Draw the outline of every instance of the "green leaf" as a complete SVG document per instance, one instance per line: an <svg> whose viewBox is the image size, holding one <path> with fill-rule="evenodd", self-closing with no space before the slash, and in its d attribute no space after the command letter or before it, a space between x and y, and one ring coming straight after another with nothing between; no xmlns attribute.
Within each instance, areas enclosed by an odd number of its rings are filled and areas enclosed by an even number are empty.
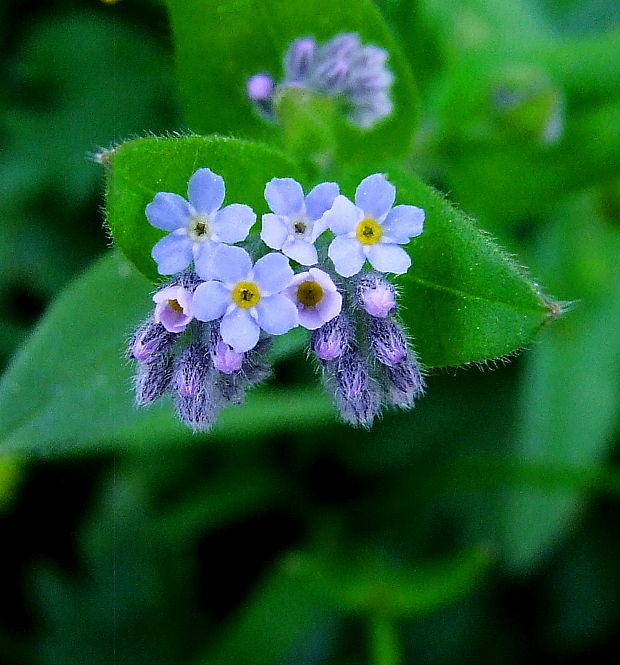
<svg viewBox="0 0 620 665"><path fill-rule="evenodd" d="M370 0L360 0L354 3L343 0L318 0L306 3L292 3L285 0L168 0L175 45L180 87L187 121L193 130L204 134L213 133L235 134L250 138L267 137L276 140L279 135L277 128L268 126L255 112L245 96L245 83L248 77L259 72L267 72L279 81L283 73L283 57L290 43L298 37L313 36L321 43L342 32L358 32L363 43L371 43L387 49L390 55L388 63L395 75L393 89L394 113L370 131L361 131L350 127L341 156L353 160L364 156L368 159L385 158L405 154L410 146L417 117L417 95L412 75L405 59L376 7Z"/></svg>
<svg viewBox="0 0 620 665"><path fill-rule="evenodd" d="M428 367L444 367L480 362L504 356L524 347L534 336L543 324L559 314L558 306L545 298L537 286L526 277L523 270L465 215L454 207L439 193L399 167L388 167L385 174L397 186L397 203L417 205L427 211L424 232L410 242L407 248L412 258L412 268L397 281L402 286L400 299L402 316L413 337L422 362ZM348 193L352 194L356 185L370 171L359 168L354 174L349 173L346 180Z"/></svg>
<svg viewBox="0 0 620 665"><path fill-rule="evenodd" d="M339 616L327 607L324 600L315 590L296 574L296 556L292 555L282 560L270 570L249 599L245 603L238 615L220 631L220 637L204 654L192 661L196 665L229 665L233 663L259 665L272 665L276 663L297 663L301 665L318 662L309 655L316 649L324 650L333 637ZM307 649L311 643L314 649Z"/></svg>
<svg viewBox="0 0 620 665"><path fill-rule="evenodd" d="M107 167L106 209L108 222L116 244L141 272L154 281L158 279L156 265L150 254L152 247L165 233L151 226L146 218L144 210L156 193L162 191L173 192L186 196L188 180L198 167L208 167L223 177L226 185L226 203L240 202L250 205L258 215L268 210L264 195L265 184L273 177L289 177L300 178L299 168L283 154L263 145L234 139L191 136L168 138L149 137L133 140L123 144L104 156Z"/></svg>
<svg viewBox="0 0 620 665"><path fill-rule="evenodd" d="M334 411L326 395L316 386L297 390L293 400L288 390L259 389L250 393L246 405L230 408L223 413L213 432L195 437L176 417L170 400L164 399L147 409L135 407L131 387L132 367L123 359L125 339L151 309L151 284L116 253L110 253L98 261L65 289L50 308L0 380L0 451L18 458L25 456L53 457L122 449L152 449L157 446L196 445L208 440L256 441L262 433L316 427L333 419ZM297 352L304 337L296 335L294 339L276 338L272 355L276 361Z"/></svg>
<svg viewBox="0 0 620 665"><path fill-rule="evenodd" d="M347 556L336 555L332 552L322 555L299 554L292 569L298 578L341 610L348 613L402 617L417 617L449 604L470 592L486 573L491 562L491 555L485 548L480 547L452 557L409 568L391 566L373 553L365 552Z"/></svg>
<svg viewBox="0 0 620 665"><path fill-rule="evenodd" d="M540 240L539 249L548 279L557 289L581 298L572 311L556 324L527 357L521 390L517 440L512 456L526 463L573 470L575 478L582 474L592 482L560 486L550 483L547 487L526 492L516 490L507 492L501 511L504 552L507 565L515 571L526 570L542 562L571 527L576 514L580 509L589 489L597 488L613 490L613 476L599 472L611 445L620 409L620 337L609 332L620 329L620 233L600 217L587 195L557 210L554 221ZM604 283L615 287L600 290Z"/></svg>

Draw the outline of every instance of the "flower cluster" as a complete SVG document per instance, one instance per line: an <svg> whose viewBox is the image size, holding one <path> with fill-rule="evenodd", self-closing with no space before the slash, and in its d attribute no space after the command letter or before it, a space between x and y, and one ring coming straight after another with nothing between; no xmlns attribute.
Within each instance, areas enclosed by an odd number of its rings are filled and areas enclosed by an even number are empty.
<svg viewBox="0 0 620 665"><path fill-rule="evenodd" d="M349 121L362 128L368 129L392 112L393 105L390 94L393 76L386 66L388 54L385 50L374 45L362 45L356 33L345 33L336 36L319 47L312 37L301 38L292 42L284 57L284 78L277 86L272 77L264 73L256 74L248 79L246 87L248 97L262 114L273 119L273 99L279 88L294 86L306 88L331 97L338 97L346 104Z"/></svg>
<svg viewBox="0 0 620 665"><path fill-rule="evenodd" d="M151 250L161 275L173 275L153 296L154 310L135 332L129 344L128 356L137 363L135 386L137 404L149 404L167 392L173 395L179 417L196 431L210 428L222 406L243 401L245 390L271 373L266 357L272 338L300 326L312 331L310 348L323 371L324 379L345 422L369 426L385 404L410 409L424 388L418 361L396 316L396 289L381 273L404 274L412 262L402 246L423 231L424 210L412 205L394 205L396 189L382 174L371 174L358 185L354 202L340 194L337 183L320 183L305 196L301 184L290 178L274 178L265 186L265 198L271 212L262 215L261 242L245 243L257 216L248 205L234 203L222 208L226 191L223 179L207 168L199 168L189 180L187 199L169 192L158 192L145 211L150 224L168 232Z"/></svg>

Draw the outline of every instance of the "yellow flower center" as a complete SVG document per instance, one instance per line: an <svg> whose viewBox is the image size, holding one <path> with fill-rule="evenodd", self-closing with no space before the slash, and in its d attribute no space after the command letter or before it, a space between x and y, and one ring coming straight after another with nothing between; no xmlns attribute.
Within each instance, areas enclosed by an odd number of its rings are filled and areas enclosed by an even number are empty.
<svg viewBox="0 0 620 665"><path fill-rule="evenodd" d="M183 309L176 299L168 299L168 306L173 310L178 313L184 312L183 311Z"/></svg>
<svg viewBox="0 0 620 665"><path fill-rule="evenodd" d="M356 236L360 243L369 245L376 244L380 239L382 235L382 231L381 227L377 221L371 218L366 218L359 223L356 230Z"/></svg>
<svg viewBox="0 0 620 665"><path fill-rule="evenodd" d="M254 306L261 300L260 291L257 284L247 281L240 281L232 290L232 299L240 308L249 308Z"/></svg>
<svg viewBox="0 0 620 665"><path fill-rule="evenodd" d="M297 298L299 302L306 306L311 307L319 303L323 298L324 292L320 284L315 281L309 280L301 283L297 290Z"/></svg>
<svg viewBox="0 0 620 665"><path fill-rule="evenodd" d="M209 220L203 216L196 216L191 221L189 228L189 236L195 241L201 241L207 239L211 234L211 226Z"/></svg>

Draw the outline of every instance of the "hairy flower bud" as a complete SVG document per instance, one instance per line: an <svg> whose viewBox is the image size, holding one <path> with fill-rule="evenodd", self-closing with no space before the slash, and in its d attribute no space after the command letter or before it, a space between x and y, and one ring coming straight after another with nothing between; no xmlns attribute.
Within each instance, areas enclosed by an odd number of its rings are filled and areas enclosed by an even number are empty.
<svg viewBox="0 0 620 665"><path fill-rule="evenodd" d="M275 85L272 77L267 74L260 73L252 76L247 80L246 87L246 92L249 99L255 102L265 102L270 101L273 95Z"/></svg>
<svg viewBox="0 0 620 665"><path fill-rule="evenodd" d="M219 394L216 388L216 374L209 357L206 347L200 344L192 343L182 351L175 365L173 380L173 387L176 393L175 402L179 417L195 431L204 431L210 428L216 419L220 406Z"/></svg>
<svg viewBox="0 0 620 665"><path fill-rule="evenodd" d="M411 349L406 357L398 364L384 367L385 387L388 400L394 405L403 408L413 408L416 399L423 395L424 389L424 382L415 353Z"/></svg>
<svg viewBox="0 0 620 665"><path fill-rule="evenodd" d="M149 404L153 402L164 394L168 388L170 384L172 376L172 357L167 352L148 363L139 363L134 382L136 404L142 406Z"/></svg>
<svg viewBox="0 0 620 665"><path fill-rule="evenodd" d="M368 339L373 353L377 360L384 365L390 366L394 366L401 362L407 355L408 349L407 341L404 333L401 327L390 317L383 318L373 317L368 317Z"/></svg>
<svg viewBox="0 0 620 665"><path fill-rule="evenodd" d="M311 339L311 347L318 358L323 361L330 361L342 355L349 346L350 334L350 325L345 314L342 311L340 314L326 323L318 329L313 332Z"/></svg>
<svg viewBox="0 0 620 665"><path fill-rule="evenodd" d="M333 375L335 402L344 421L354 425L359 425L370 428L375 417L379 414L381 402L379 393L375 383L370 376L368 368L361 354L357 350L349 349L335 360L329 363L329 369Z"/></svg>
<svg viewBox="0 0 620 665"><path fill-rule="evenodd" d="M167 331L161 324L150 317L137 328L132 337L127 350L128 357L142 363L150 363L155 361L170 349L176 340L176 334Z"/></svg>
<svg viewBox="0 0 620 665"><path fill-rule="evenodd" d="M363 274L357 281L356 288L356 299L358 306L371 316L376 317L385 317L396 308L395 289L393 285L386 279L380 275L375 273Z"/></svg>

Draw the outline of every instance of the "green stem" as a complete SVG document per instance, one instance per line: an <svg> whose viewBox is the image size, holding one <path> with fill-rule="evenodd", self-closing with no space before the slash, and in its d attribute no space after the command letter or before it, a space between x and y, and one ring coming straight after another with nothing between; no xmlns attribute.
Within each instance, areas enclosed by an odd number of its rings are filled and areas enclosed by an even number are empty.
<svg viewBox="0 0 620 665"><path fill-rule="evenodd" d="M397 626L394 617L378 613L370 617L370 647L371 655L370 662L374 665L400 665L403 663Z"/></svg>

